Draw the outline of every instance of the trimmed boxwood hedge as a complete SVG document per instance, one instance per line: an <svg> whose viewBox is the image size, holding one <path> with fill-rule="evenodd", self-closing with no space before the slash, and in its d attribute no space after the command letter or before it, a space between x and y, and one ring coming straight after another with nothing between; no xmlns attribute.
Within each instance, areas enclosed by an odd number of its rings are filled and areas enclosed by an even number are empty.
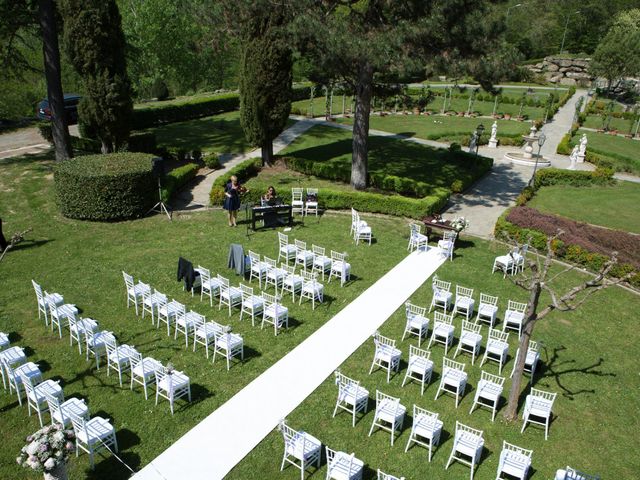
<svg viewBox="0 0 640 480"><path fill-rule="evenodd" d="M110 221L142 217L156 200L156 183L152 175L150 154L123 152L109 154L81 156L61 162L55 166L54 173L56 200L62 214L66 217L85 220Z"/></svg>
<svg viewBox="0 0 640 480"><path fill-rule="evenodd" d="M194 163L188 163L169 172L164 178L162 184L162 195L163 201L167 202L175 192L195 177L199 169L198 165Z"/></svg>
<svg viewBox="0 0 640 480"><path fill-rule="evenodd" d="M399 195L389 195L366 192L335 190L325 188L321 189L319 202L322 208L333 209L347 209L352 207L364 212L381 213L390 215L401 216L419 219L439 211L445 206L451 193L450 189L439 187L430 187L430 194L421 198L410 198ZM224 186L231 175L236 175L244 182L259 173L262 161L258 158L248 160L238 165L222 176L215 180L210 193L210 203L214 206L222 205L224 198ZM246 194L245 200L258 203L260 197L260 193L265 190L261 188L254 188Z"/></svg>

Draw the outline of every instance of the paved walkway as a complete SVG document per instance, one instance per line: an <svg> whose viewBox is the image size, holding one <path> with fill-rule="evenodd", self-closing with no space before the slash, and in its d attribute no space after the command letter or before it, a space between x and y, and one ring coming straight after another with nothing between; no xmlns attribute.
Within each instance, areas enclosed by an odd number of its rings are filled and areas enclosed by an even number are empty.
<svg viewBox="0 0 640 480"><path fill-rule="evenodd" d="M209 204L209 195L214 181L219 177L227 174L230 169L250 158L261 157L261 149L259 148L244 154L232 155L227 154L221 156L222 169L213 171L207 175L198 176L191 185L191 188L183 190L172 202L173 211L188 211L199 210L207 208ZM273 142L273 148L274 154L278 153L315 124L312 120L302 119L290 127L282 132Z"/></svg>
<svg viewBox="0 0 640 480"><path fill-rule="evenodd" d="M221 479L291 412L308 396L391 316L445 261L439 249L434 248L426 252L413 252L298 346L186 434L132 478L136 480L210 480Z"/></svg>

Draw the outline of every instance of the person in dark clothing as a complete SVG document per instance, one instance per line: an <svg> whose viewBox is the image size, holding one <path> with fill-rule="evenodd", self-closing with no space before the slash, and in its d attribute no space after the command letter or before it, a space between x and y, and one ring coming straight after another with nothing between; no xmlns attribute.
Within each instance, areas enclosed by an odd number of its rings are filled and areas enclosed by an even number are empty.
<svg viewBox="0 0 640 480"><path fill-rule="evenodd" d="M8 244L3 234L2 227L2 220L0 217L0 252L2 252L7 248Z"/></svg>
<svg viewBox="0 0 640 480"><path fill-rule="evenodd" d="M249 191L239 183L237 177L234 175L230 177L230 181L225 185L225 199L223 204L223 208L228 211L228 221L230 227L237 227L237 214L240 207L240 195Z"/></svg>

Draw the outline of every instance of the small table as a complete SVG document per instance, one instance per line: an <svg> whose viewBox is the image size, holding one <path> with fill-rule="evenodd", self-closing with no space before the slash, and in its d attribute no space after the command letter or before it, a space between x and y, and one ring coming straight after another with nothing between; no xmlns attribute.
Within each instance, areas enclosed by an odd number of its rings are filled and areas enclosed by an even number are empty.
<svg viewBox="0 0 640 480"><path fill-rule="evenodd" d="M453 227L451 225L451 220L444 220L440 219L438 220L433 216L425 216L422 220L425 225L427 235L431 235L431 229L436 228L445 231L458 231Z"/></svg>

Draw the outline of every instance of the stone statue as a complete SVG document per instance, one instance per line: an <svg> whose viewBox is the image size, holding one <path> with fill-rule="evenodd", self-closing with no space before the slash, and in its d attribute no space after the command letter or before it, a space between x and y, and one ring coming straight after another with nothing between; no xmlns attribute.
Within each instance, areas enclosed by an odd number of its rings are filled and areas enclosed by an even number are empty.
<svg viewBox="0 0 640 480"><path fill-rule="evenodd" d="M582 164L585 160L587 143L588 141L586 134L583 134L581 138L577 155L577 162Z"/></svg>
<svg viewBox="0 0 640 480"><path fill-rule="evenodd" d="M570 163L571 161L569 168L570 170L574 170L576 166L576 162L578 161L578 155L579 147L577 144L573 149L570 155Z"/></svg>
<svg viewBox="0 0 640 480"><path fill-rule="evenodd" d="M497 122L494 121L494 122L491 128L491 136L488 143L488 147L491 148L497 148Z"/></svg>
<svg viewBox="0 0 640 480"><path fill-rule="evenodd" d="M470 140L468 153L476 153L477 138L477 134L478 133L474 132Z"/></svg>

